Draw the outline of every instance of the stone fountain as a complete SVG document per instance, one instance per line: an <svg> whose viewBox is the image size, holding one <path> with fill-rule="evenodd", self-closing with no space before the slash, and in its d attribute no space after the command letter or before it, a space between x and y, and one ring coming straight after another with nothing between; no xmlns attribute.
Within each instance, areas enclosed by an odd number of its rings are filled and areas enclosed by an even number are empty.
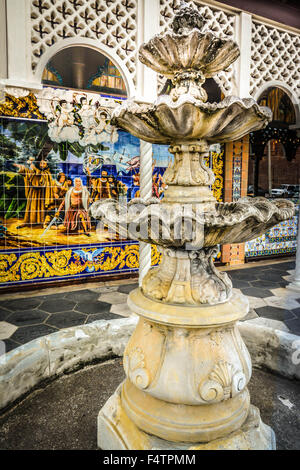
<svg viewBox="0 0 300 470"><path fill-rule="evenodd" d="M118 222L121 233L131 238L158 245L162 252L162 264L149 270L142 282L142 287L131 292L128 302L130 309L141 318L126 348L124 355L124 366L127 378L100 411L98 418L98 444L101 449L275 449L275 437L271 428L262 422L258 409L251 405L247 385L251 376L251 359L235 323L247 315L249 307L247 297L233 292L231 282L227 274L216 269L213 261L218 244L243 242L257 237L274 225L293 216L295 208L290 201L277 199L273 203L263 198L246 198L230 203L217 203L210 188L214 180L213 172L204 163L211 144L237 140L250 132L263 128L272 119L271 110L258 106L255 100L227 97L219 103L208 103L203 85L206 79L225 69L239 57L239 47L231 40L218 38L210 32L203 32L203 20L198 11L182 3L171 25L172 30L154 37L140 48L139 55L141 62L172 80L173 86L170 95L160 96L154 104L138 104L129 100L114 111L114 123L144 141L170 145L169 150L174 156L174 161L165 172L164 179L167 187L163 201L152 198L145 201L138 199L131 202L126 211L115 200L101 201L92 206L93 216L104 220L110 227Z"/></svg>

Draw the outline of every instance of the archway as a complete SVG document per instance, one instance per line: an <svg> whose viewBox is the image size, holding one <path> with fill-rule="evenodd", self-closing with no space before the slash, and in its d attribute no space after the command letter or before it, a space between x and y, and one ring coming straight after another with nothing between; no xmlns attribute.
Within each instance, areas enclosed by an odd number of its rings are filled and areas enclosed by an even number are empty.
<svg viewBox="0 0 300 470"><path fill-rule="evenodd" d="M251 154L249 164L249 194L256 196L266 193L270 196L274 196L276 192L271 190L275 184L278 188L282 185L299 185L299 176L296 170L297 164L296 160L300 162L300 157L297 153L300 143L299 139L296 132L293 128L296 123L296 112L294 104L288 94L282 88L270 86L263 91L257 100L259 105L263 106L267 106L272 110L273 116L272 122L264 129L250 134Z"/></svg>
<svg viewBox="0 0 300 470"><path fill-rule="evenodd" d="M44 69L42 77L42 84L60 88L59 87L83 91L96 92L104 96L122 97L121 98L127 97L127 92L125 83L119 70L110 59L100 52L90 48L81 46L72 46L64 49L56 53L47 63Z"/></svg>
<svg viewBox="0 0 300 470"><path fill-rule="evenodd" d="M37 66L35 74L35 81L42 83L44 71L48 63L60 52L78 47L85 48L96 52L105 57L115 66L124 82L126 89L126 93L128 97L134 96L136 92L134 83L125 63L112 49L96 40L88 38L67 38L59 41L48 49L42 56ZM97 74L97 70L93 73Z"/></svg>

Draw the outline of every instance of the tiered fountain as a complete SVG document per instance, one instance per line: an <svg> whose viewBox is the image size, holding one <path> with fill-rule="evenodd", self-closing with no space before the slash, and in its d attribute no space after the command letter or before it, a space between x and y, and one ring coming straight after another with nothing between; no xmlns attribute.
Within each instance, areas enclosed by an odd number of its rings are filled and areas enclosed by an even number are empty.
<svg viewBox="0 0 300 470"><path fill-rule="evenodd" d="M136 200L128 207L125 221L123 209L113 200L93 204L92 212L95 217L104 219L107 224L122 222L129 237L158 245L163 253L161 265L149 270L143 280L142 286L129 294L129 308L141 318L124 352L124 366L127 378L100 411L98 419L98 445L103 449L272 449L276 447L273 430L261 421L259 410L251 405L247 385L251 375L251 360L235 323L248 313L248 299L240 293L233 293L231 281L226 273L217 271L213 263L217 244L245 242L258 236L274 225L293 216L294 208L291 202L284 200L269 201L263 198L242 199L232 203L217 203L210 189L215 177L204 161L210 144L237 140L250 132L263 128L272 118L268 108L258 106L254 100L228 97L219 103L206 103L207 95L202 86L206 79L225 69L239 57L239 48L232 40L216 38L211 32L202 32L203 20L197 11L183 3L174 18L171 31L156 36L140 48L140 60L148 66L171 79L174 86L170 95L160 96L153 105L142 105L128 101L114 112L115 124L141 139L153 143L170 144L169 150L174 156L174 163L165 172L164 179L168 186L163 200L150 199L146 201Z"/></svg>

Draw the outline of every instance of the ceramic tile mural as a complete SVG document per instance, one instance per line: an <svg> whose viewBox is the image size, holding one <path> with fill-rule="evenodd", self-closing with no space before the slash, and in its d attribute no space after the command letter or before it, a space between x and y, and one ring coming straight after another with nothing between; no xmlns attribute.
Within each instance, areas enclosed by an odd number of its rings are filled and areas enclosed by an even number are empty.
<svg viewBox="0 0 300 470"><path fill-rule="evenodd" d="M90 217L89 208L93 202L106 198L130 201L140 195L139 179L140 141L123 130L116 130L110 126L110 107L105 108L96 101L92 103L85 97L76 97L73 92L56 90L45 88L38 99L32 94L18 98L7 95L5 101L0 106L0 141L0 287L19 284L53 281L135 272L139 265L139 244L135 241L121 239L119 235L111 232L105 225L99 228L97 221ZM172 157L168 151L168 146L153 145L153 197L163 198L164 191L163 174ZM213 189L217 199L222 201L224 154L223 147L211 148L210 157L206 163L215 171L216 179ZM160 253L152 246L152 266L160 263Z"/></svg>
<svg viewBox="0 0 300 470"><path fill-rule="evenodd" d="M233 149L232 172L232 200L234 201L238 200L241 196L241 179L242 163L243 141L242 139L241 141L233 142Z"/></svg>
<svg viewBox="0 0 300 470"><path fill-rule="evenodd" d="M104 198L125 199L129 200L139 196L139 140L125 132L119 131L113 142L99 143L97 149L75 143L63 142L54 142L49 139L47 122L17 119L2 118L0 122L1 193L0 198L0 214L1 218L0 237L0 284L6 284L92 276L99 273L128 272L138 269L138 242L121 239L106 228L96 231L97 221L91 219L88 210L93 202ZM161 178L170 159L167 148L154 147L153 195L163 197L163 184ZM154 246L152 252L152 264L158 264L159 254ZM46 150L46 157L40 154Z"/></svg>
<svg viewBox="0 0 300 470"><path fill-rule="evenodd" d="M299 211L299 202L296 206L296 214L292 219L282 222L274 227L263 235L262 236L245 243L245 253L246 257L250 258L264 256L271 256L290 253L292 254L296 252L297 242L297 235Z"/></svg>

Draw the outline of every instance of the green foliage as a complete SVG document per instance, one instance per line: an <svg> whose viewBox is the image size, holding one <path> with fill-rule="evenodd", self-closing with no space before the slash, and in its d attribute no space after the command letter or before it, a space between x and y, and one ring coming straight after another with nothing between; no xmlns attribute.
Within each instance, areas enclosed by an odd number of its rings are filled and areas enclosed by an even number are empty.
<svg viewBox="0 0 300 470"><path fill-rule="evenodd" d="M10 172L6 171L2 171L0 174L0 179L2 183L0 187L0 216L5 219L17 217L23 217L26 205L26 201L24 185L24 180L22 176L17 173Z"/></svg>
<svg viewBox="0 0 300 470"><path fill-rule="evenodd" d="M4 134L0 134L0 157L2 161L7 158L14 159L18 157L21 150L21 148L17 145L15 141L9 138L5 135Z"/></svg>

